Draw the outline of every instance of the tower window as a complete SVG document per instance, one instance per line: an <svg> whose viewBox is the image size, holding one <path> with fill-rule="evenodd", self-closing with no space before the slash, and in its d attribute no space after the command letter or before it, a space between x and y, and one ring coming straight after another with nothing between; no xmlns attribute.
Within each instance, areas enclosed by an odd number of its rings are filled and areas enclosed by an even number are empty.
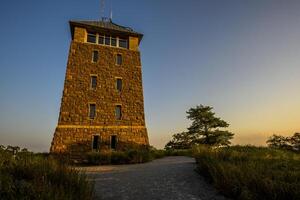
<svg viewBox="0 0 300 200"><path fill-rule="evenodd" d="M89 117L90 119L94 119L96 114L96 104L89 104Z"/></svg>
<svg viewBox="0 0 300 200"><path fill-rule="evenodd" d="M122 90L122 79L120 78L119 77L116 81L116 87L119 92L123 91Z"/></svg>
<svg viewBox="0 0 300 200"><path fill-rule="evenodd" d="M92 149L97 151L98 149L99 151L99 147L100 145L99 144L100 140L98 135L94 135L93 138L92 145Z"/></svg>
<svg viewBox="0 0 300 200"><path fill-rule="evenodd" d="M111 37L111 46L116 46L117 44L117 42L116 37Z"/></svg>
<svg viewBox="0 0 300 200"><path fill-rule="evenodd" d="M96 43L96 34L90 33L88 33L87 38L87 42L92 43Z"/></svg>
<svg viewBox="0 0 300 200"><path fill-rule="evenodd" d="M95 50L94 50L92 54L92 60L95 64L98 60L99 58L99 52Z"/></svg>
<svg viewBox="0 0 300 200"><path fill-rule="evenodd" d="M110 36L105 36L105 45L110 45Z"/></svg>
<svg viewBox="0 0 300 200"><path fill-rule="evenodd" d="M111 149L115 150L117 145L117 136L116 135L112 135L111 137L111 141L110 145Z"/></svg>
<svg viewBox="0 0 300 200"><path fill-rule="evenodd" d="M104 36L100 35L99 37L98 44L104 44Z"/></svg>
<svg viewBox="0 0 300 200"><path fill-rule="evenodd" d="M96 89L97 85L97 76L91 76L91 87L92 89Z"/></svg>
<svg viewBox="0 0 300 200"><path fill-rule="evenodd" d="M122 105L117 105L115 108L116 119L119 120L121 120L122 115L121 106Z"/></svg>
<svg viewBox="0 0 300 200"><path fill-rule="evenodd" d="M128 43L127 39L123 39L119 38L119 47L126 48L128 48Z"/></svg>
<svg viewBox="0 0 300 200"><path fill-rule="evenodd" d="M116 63L117 65L121 65L122 63L122 55L121 54L117 54L116 59Z"/></svg>

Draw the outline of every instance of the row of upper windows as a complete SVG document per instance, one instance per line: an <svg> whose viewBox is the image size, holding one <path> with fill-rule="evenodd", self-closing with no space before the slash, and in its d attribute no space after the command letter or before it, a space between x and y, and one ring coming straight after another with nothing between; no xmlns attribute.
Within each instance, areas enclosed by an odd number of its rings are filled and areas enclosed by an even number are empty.
<svg viewBox="0 0 300 200"><path fill-rule="evenodd" d="M96 89L97 85L97 76L95 75L91 75L90 85L91 87L89 88L93 89ZM121 92L122 90L122 79L120 78L116 78L116 88L118 92Z"/></svg>
<svg viewBox="0 0 300 200"><path fill-rule="evenodd" d="M95 33L88 33L87 36L87 42L90 43L98 44L103 45L117 47L124 48L128 49L128 39L124 38L116 37L108 35L102 35Z"/></svg>
<svg viewBox="0 0 300 200"><path fill-rule="evenodd" d="M94 50L92 54L92 62L96 63L97 61L98 63L99 57L99 51L95 50ZM122 65L123 59L121 54L117 54L116 57L116 61L115 61L117 65Z"/></svg>
<svg viewBox="0 0 300 200"><path fill-rule="evenodd" d="M94 103L90 103L89 106L89 118L91 119L95 119L96 115L96 104ZM121 105L116 105L115 108L115 116L116 120L121 120L122 118L122 110Z"/></svg>

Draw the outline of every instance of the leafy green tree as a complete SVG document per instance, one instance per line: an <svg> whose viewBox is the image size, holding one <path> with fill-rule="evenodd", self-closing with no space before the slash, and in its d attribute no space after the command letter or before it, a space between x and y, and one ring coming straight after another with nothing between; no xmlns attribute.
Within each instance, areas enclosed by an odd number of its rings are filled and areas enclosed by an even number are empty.
<svg viewBox="0 0 300 200"><path fill-rule="evenodd" d="M195 138L194 143L199 144L204 144L216 146L227 146L231 144L230 140L233 138L234 134L228 131L224 130L220 130L220 128L226 128L230 125L227 122L215 116L215 113L212 111L214 107L199 105L194 108L190 108L187 112L188 115L187 118L193 121L191 125L188 129L188 133L194 138Z"/></svg>
<svg viewBox="0 0 300 200"><path fill-rule="evenodd" d="M178 133L173 135L171 140L166 144L165 149L189 149L194 145L201 144L205 144L215 146L226 146L230 145L230 141L233 137L234 134L228 131L224 130L220 130L220 128L226 128L230 125L223 120L215 116L215 112L212 112L213 107L200 105L194 108L190 108L187 112L187 118L191 120L192 122L191 126L189 127L187 132Z"/></svg>

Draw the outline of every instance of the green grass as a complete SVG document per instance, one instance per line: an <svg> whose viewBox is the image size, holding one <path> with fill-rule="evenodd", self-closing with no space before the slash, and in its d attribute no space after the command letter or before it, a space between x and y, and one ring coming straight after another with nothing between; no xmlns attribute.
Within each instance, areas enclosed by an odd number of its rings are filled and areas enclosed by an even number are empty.
<svg viewBox="0 0 300 200"><path fill-rule="evenodd" d="M198 167L198 171L214 184L217 189L225 195L232 198L241 200L256 199L262 200L267 199L284 199L295 200L300 198L300 154L288 151L278 150L268 148L248 146L239 146L227 147L216 149L198 146L194 148L194 154Z"/></svg>
<svg viewBox="0 0 300 200"><path fill-rule="evenodd" d="M28 152L22 152L18 153L14 156L12 152L0 149L0 199L6 200L20 199L29 200L33 200L37 199L42 200L71 200L79 199L88 200L92 199L93 193L93 182L89 181L85 174L78 171L60 162L47 154L35 154Z"/></svg>

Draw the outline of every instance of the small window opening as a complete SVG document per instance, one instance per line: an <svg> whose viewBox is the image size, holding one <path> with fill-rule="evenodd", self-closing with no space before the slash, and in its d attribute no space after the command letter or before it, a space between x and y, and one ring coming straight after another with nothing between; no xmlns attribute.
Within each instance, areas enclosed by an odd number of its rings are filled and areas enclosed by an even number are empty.
<svg viewBox="0 0 300 200"><path fill-rule="evenodd" d="M117 120L121 120L122 115L121 106L122 105L117 105L115 109L116 118Z"/></svg>
<svg viewBox="0 0 300 200"><path fill-rule="evenodd" d="M117 145L117 136L116 135L112 135L111 138L111 146L110 144L111 148L111 149L115 150Z"/></svg>
<svg viewBox="0 0 300 200"><path fill-rule="evenodd" d="M93 141L92 146L93 150L97 150L95 151L99 150L100 145L99 144L100 140L98 135L94 135L93 137Z"/></svg>
<svg viewBox="0 0 300 200"><path fill-rule="evenodd" d="M95 64L98 60L99 58L99 52L95 50L95 52L94 50L92 56L92 60Z"/></svg>
<svg viewBox="0 0 300 200"><path fill-rule="evenodd" d="M89 104L89 117L90 119L94 119L96 114L96 104Z"/></svg>
<svg viewBox="0 0 300 200"><path fill-rule="evenodd" d="M116 81L116 86L118 91L121 92L122 90L122 79L118 78Z"/></svg>
<svg viewBox="0 0 300 200"><path fill-rule="evenodd" d="M96 89L97 85L97 76L91 76L91 87L92 89Z"/></svg>
<svg viewBox="0 0 300 200"><path fill-rule="evenodd" d="M117 66L118 65L122 65L122 55L121 54L117 54L116 61Z"/></svg>

